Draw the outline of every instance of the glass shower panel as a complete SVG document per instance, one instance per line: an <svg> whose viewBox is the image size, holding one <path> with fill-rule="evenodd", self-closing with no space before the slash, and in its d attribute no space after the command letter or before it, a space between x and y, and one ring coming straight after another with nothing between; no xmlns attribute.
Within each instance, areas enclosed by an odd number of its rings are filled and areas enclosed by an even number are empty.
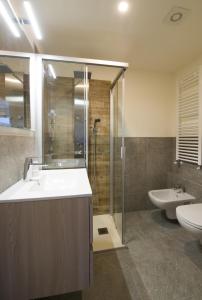
<svg viewBox="0 0 202 300"><path fill-rule="evenodd" d="M43 60L44 74L43 113L44 118L43 129L43 160L47 168L66 168L85 167L86 145L86 126L85 122L86 110L86 96L87 82L85 65L56 61Z"/></svg>
<svg viewBox="0 0 202 300"><path fill-rule="evenodd" d="M123 125L123 87L124 81L122 76L117 82L113 89L112 94L112 112L113 116L112 137L112 146L113 152L111 165L112 169L112 174L113 178L112 183L112 189L113 191L112 196L113 202L112 213L115 224L120 237L121 237L122 243L124 243L124 175L124 167L125 161L124 148Z"/></svg>

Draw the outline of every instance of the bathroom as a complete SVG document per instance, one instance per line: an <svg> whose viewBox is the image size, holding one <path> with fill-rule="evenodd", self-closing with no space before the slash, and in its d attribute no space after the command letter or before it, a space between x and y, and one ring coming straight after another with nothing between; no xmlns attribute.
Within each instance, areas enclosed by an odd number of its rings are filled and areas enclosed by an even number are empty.
<svg viewBox="0 0 202 300"><path fill-rule="evenodd" d="M202 25L202 4L198 1L179 0L171 1L105 1L79 0L67 2L6 0L0 2L0 191L0 265L0 300L51 299L127 299L158 299L197 300L202 298L201 228L202 212L201 128L201 84L202 42L200 38ZM29 8L33 10L39 28L34 30ZM5 8L11 18L12 26L6 17Z"/></svg>

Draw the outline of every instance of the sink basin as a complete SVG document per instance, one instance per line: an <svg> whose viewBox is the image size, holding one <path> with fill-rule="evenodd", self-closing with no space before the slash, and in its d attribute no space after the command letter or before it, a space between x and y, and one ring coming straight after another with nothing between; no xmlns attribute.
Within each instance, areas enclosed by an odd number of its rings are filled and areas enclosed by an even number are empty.
<svg viewBox="0 0 202 300"><path fill-rule="evenodd" d="M87 171L84 167L81 169L73 169L51 170L41 170L38 179L35 181L27 181L21 180L0 194L0 203L11 202L28 201L63 198L91 196L92 192L88 178Z"/></svg>
<svg viewBox="0 0 202 300"><path fill-rule="evenodd" d="M176 214L176 207L180 205L188 204L194 202L195 198L195 197L179 189L162 189L160 190L153 190L148 192L149 197L152 203L159 208L164 209L166 210L166 214L169 219L177 219Z"/></svg>

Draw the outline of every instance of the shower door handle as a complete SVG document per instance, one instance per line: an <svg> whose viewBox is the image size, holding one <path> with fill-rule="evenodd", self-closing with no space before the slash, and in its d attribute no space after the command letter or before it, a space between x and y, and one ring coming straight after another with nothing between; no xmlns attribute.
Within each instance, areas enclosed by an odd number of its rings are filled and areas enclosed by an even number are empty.
<svg viewBox="0 0 202 300"><path fill-rule="evenodd" d="M125 157L125 146L121 146L121 159L123 160Z"/></svg>

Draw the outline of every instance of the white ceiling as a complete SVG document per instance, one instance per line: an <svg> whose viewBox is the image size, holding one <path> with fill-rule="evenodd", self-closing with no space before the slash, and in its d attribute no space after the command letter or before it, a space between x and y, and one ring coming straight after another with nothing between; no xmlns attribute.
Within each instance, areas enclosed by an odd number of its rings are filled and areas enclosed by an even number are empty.
<svg viewBox="0 0 202 300"><path fill-rule="evenodd" d="M91 58L115 60L129 62L130 66L140 69L167 71L174 71L192 60L202 53L202 0L130 0L130 9L125 15L121 15L117 10L117 0L30 0L36 13L44 38L39 45L43 52L53 54ZM190 9L191 13L179 24L173 25L162 21L173 6L179 6ZM26 17L22 7L22 0L11 0L20 15Z"/></svg>

